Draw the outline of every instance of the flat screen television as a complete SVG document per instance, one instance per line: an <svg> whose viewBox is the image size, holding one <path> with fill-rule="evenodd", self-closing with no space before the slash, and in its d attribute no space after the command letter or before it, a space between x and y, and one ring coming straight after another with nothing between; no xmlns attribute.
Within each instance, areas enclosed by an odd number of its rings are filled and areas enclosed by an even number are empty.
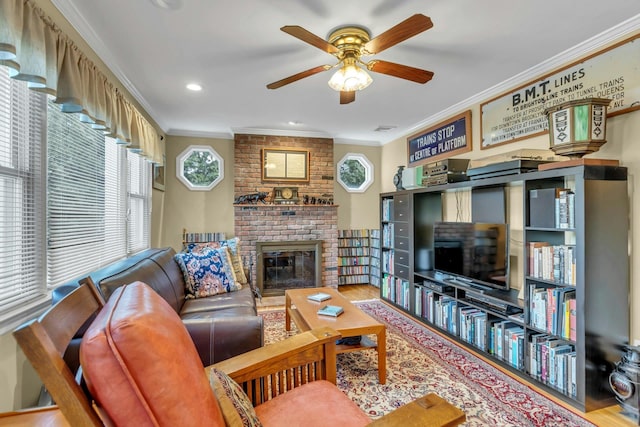
<svg viewBox="0 0 640 427"><path fill-rule="evenodd" d="M503 290L509 290L509 247L508 224L500 223L444 222L436 222L434 226L434 269L438 272L448 275L467 283Z"/></svg>

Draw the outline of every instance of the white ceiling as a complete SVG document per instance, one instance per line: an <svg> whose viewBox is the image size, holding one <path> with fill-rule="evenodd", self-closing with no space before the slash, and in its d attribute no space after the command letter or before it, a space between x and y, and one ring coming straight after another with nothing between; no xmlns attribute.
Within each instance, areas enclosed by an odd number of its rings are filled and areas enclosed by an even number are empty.
<svg viewBox="0 0 640 427"><path fill-rule="evenodd" d="M548 0L528 1L498 0L349 0L179 0L182 6L175 10L159 8L150 0L51 0L139 101L166 133L173 135L229 137L234 133L262 133L332 137L338 142L382 144L417 131L434 119L478 96L506 90L550 67L566 63L567 58L558 55L606 31L610 34L637 22L640 12L640 0ZM266 89L266 84L319 65L336 63L334 57L279 30L283 25L299 25L324 39L337 26L356 24L366 27L374 37L417 12L432 18L434 27L379 54L376 58L434 71L434 78L424 85L372 72L373 84L357 94L355 103L339 106L339 94L328 87L327 83L333 71L321 73L275 90ZM200 83L204 90L196 93L187 91L184 85L193 81ZM376 132L378 126L396 126L392 131Z"/></svg>

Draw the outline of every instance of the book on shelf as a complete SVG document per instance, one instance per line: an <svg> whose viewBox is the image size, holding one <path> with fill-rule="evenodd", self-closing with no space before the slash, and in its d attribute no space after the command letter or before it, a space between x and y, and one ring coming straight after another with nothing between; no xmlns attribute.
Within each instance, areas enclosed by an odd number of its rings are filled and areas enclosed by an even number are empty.
<svg viewBox="0 0 640 427"><path fill-rule="evenodd" d="M528 271L529 276L565 284L575 285L576 259L575 245L552 245L547 242L532 241L527 243L528 249L527 253Z"/></svg>
<svg viewBox="0 0 640 427"><path fill-rule="evenodd" d="M342 307L340 306L330 305L326 305L316 312L320 315L336 317L343 313L344 311Z"/></svg>
<svg viewBox="0 0 640 427"><path fill-rule="evenodd" d="M328 294L323 292L318 292L313 294L312 294L307 297L308 299L313 301L320 302L327 300L331 298L331 295Z"/></svg>
<svg viewBox="0 0 640 427"><path fill-rule="evenodd" d="M576 340L576 298L569 300L569 339L575 342Z"/></svg>
<svg viewBox="0 0 640 427"><path fill-rule="evenodd" d="M542 333L535 333L529 337L530 341L529 343L530 347L529 352L529 367L530 373L535 379L541 380L542 375L541 348L544 342L548 341L550 339L549 335Z"/></svg>
<svg viewBox="0 0 640 427"><path fill-rule="evenodd" d="M565 188L556 188L555 209L555 228L566 229L574 228L575 216L574 212L575 210L575 194L571 189Z"/></svg>
<svg viewBox="0 0 640 427"><path fill-rule="evenodd" d="M384 199L382 202L382 221L391 221L392 217L393 205L394 200L392 199Z"/></svg>

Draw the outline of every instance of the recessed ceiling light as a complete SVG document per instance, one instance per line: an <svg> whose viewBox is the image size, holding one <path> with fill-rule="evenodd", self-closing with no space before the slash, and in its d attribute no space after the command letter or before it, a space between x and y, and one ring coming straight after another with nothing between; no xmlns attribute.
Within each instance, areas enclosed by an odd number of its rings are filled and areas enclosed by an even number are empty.
<svg viewBox="0 0 640 427"><path fill-rule="evenodd" d="M297 126L302 124L301 122L297 121L289 121L288 124L293 126Z"/></svg>
<svg viewBox="0 0 640 427"><path fill-rule="evenodd" d="M202 90L202 86L196 83L191 83L186 85L186 88L192 91L198 91Z"/></svg>
<svg viewBox="0 0 640 427"><path fill-rule="evenodd" d="M176 10L181 8L182 6L182 0L150 0L153 5L160 8L172 10Z"/></svg>

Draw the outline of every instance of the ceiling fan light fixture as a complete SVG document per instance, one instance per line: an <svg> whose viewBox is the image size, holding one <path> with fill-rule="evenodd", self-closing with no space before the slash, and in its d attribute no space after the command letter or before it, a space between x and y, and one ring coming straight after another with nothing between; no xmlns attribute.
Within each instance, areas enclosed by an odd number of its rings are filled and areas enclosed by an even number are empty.
<svg viewBox="0 0 640 427"><path fill-rule="evenodd" d="M335 72L327 84L333 89L340 92L344 91L347 92L361 90L367 87L372 83L372 79L368 73L363 69L354 64L347 64Z"/></svg>

